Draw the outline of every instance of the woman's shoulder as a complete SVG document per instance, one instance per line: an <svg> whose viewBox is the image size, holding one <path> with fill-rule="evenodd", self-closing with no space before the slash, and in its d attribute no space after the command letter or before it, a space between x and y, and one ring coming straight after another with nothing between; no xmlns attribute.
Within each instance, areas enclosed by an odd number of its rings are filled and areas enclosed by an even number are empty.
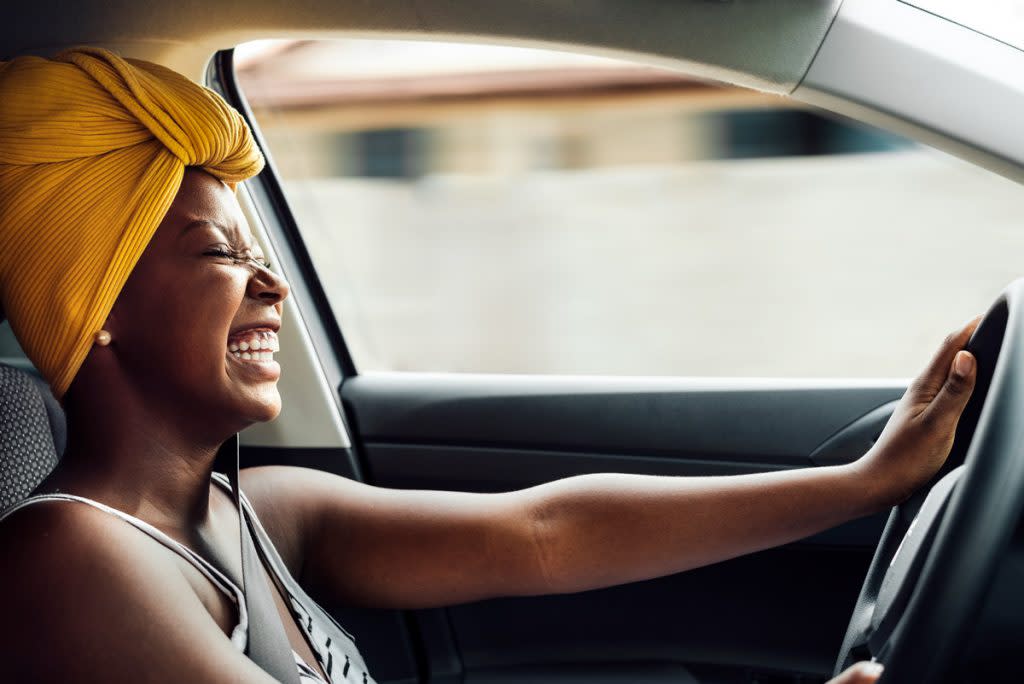
<svg viewBox="0 0 1024 684"><path fill-rule="evenodd" d="M0 521L0 553L5 560L0 566L0 631L6 635L5 650L13 655L5 661L5 672L21 673L23 681L71 681L90 671L109 681L131 680L170 657L182 658L182 653L209 653L215 642L221 642L219 659L231 659L231 644L212 620L183 573L151 539L115 516L88 505L47 501L24 506ZM164 663L167 672L174 672L173 663Z"/></svg>
<svg viewBox="0 0 1024 684"><path fill-rule="evenodd" d="M47 596L36 594L31 600L41 602L64 591L87 586L91 593L100 592L109 587L114 592L117 585L107 578L114 577L121 581L139 579L155 571L164 581L169 573L166 564L149 541L130 525L99 508L67 500L41 500L14 510L0 520L0 549L4 562L0 568L0 593L10 596L19 594L21 588L48 587ZM177 571L172 564L169 569Z"/></svg>
<svg viewBox="0 0 1024 684"><path fill-rule="evenodd" d="M117 535L116 519L98 508L64 497L43 495L32 497L0 514L0 545L6 560L15 561L29 554L45 553L60 556L100 541L99 549L105 548L104 542ZM118 551L121 545L115 545L109 550Z"/></svg>

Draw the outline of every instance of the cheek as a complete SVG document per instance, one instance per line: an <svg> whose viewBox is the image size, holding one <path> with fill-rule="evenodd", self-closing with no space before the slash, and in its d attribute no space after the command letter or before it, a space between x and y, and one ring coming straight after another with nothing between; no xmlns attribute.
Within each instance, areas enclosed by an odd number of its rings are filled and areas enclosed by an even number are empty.
<svg viewBox="0 0 1024 684"><path fill-rule="evenodd" d="M206 287L197 292L179 313L180 317L188 321L187 325L192 343L192 348L203 355L212 358L222 359L227 352L227 338L245 297L245 282L238 278L222 278L208 283Z"/></svg>
<svg viewBox="0 0 1024 684"><path fill-rule="evenodd" d="M235 283L217 283L218 287L210 287L193 298L191 306L187 306L182 315L189 317L193 332L198 338L218 342L220 346L226 349L227 338L244 299L245 293L244 287L236 287Z"/></svg>
<svg viewBox="0 0 1024 684"><path fill-rule="evenodd" d="M132 340L133 351L139 351L152 361L157 357L165 371L176 375L171 382L192 384L197 377L209 383L210 373L222 368L228 334L235 316L244 298L246 281L241 277L226 270L222 272L205 273L204 277L188 279L181 277L167 283L161 294L158 289L150 292L148 304L135 308L139 316L133 323L137 338Z"/></svg>

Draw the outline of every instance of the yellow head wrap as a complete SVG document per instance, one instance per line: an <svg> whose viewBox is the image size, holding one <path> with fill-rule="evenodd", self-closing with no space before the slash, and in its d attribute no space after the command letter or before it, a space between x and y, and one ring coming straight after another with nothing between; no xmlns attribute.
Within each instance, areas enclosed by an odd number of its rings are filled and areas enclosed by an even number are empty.
<svg viewBox="0 0 1024 684"><path fill-rule="evenodd" d="M48 59L27 56L0 63L0 303L22 348L61 398L80 367L130 273L174 199L187 166L198 166L231 185L259 173L264 161L243 118L213 92L164 67L144 61L125 59L99 48L75 48Z"/></svg>

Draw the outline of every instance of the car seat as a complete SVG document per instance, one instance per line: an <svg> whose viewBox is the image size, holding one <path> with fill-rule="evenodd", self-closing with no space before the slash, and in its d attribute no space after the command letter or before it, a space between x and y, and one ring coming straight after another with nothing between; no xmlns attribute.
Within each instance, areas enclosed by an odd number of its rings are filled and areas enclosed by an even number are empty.
<svg viewBox="0 0 1024 684"><path fill-rule="evenodd" d="M66 442L66 427L63 411L43 380L33 372L25 371L0 362L0 511L23 499L50 473L63 453Z"/></svg>

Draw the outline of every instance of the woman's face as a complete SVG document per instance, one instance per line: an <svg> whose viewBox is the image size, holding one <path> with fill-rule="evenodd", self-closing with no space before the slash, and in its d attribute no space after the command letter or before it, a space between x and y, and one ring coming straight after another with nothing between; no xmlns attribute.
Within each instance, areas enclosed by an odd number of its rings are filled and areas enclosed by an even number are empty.
<svg viewBox="0 0 1024 684"><path fill-rule="evenodd" d="M108 349L143 397L178 415L218 423L217 417L242 426L276 417L282 405L276 384L281 370L273 355L278 349L277 338L283 302L289 291L284 280L266 268L264 256L253 238L232 190L225 184L204 171L189 168L172 205L119 296L107 321L113 342Z"/></svg>

